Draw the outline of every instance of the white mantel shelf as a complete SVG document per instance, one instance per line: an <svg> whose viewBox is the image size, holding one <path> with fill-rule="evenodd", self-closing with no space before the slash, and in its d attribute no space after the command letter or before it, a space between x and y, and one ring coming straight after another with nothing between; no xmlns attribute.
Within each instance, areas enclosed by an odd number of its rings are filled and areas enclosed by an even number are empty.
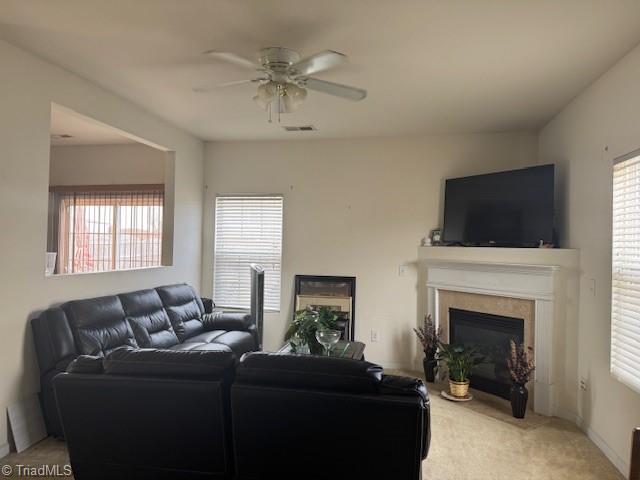
<svg viewBox="0 0 640 480"><path fill-rule="evenodd" d="M571 249L527 248L474 247L443 247L433 246L431 247L419 247L418 252L419 260L436 260L482 263L488 263L556 266L568 268L579 268L579 250Z"/></svg>
<svg viewBox="0 0 640 480"><path fill-rule="evenodd" d="M419 314L429 313L439 324L439 291L453 291L527 299L535 302L535 355L536 363L534 397L534 407L536 412L546 415L558 415L557 385L558 379L567 382L562 367L565 362L562 338L558 338L561 332L566 333L567 317L575 314L567 306L574 303L577 297L575 282L571 283L568 279L576 279L579 274L579 251L570 249L502 248L495 247L420 247L418 254L421 273L420 288L424 293L420 295L426 305Z"/></svg>

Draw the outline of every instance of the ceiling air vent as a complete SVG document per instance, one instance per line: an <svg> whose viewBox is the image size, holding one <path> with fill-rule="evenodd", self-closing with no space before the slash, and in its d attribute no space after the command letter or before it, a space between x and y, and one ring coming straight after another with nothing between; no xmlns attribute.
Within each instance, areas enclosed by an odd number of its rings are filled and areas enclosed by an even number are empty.
<svg viewBox="0 0 640 480"><path fill-rule="evenodd" d="M304 125L302 126L283 126L283 130L290 132L296 132L300 131L303 132L312 131L316 131L315 127L311 125Z"/></svg>
<svg viewBox="0 0 640 480"><path fill-rule="evenodd" d="M56 140L62 139L66 139L73 138L73 136L68 134L52 134L51 133L50 138Z"/></svg>

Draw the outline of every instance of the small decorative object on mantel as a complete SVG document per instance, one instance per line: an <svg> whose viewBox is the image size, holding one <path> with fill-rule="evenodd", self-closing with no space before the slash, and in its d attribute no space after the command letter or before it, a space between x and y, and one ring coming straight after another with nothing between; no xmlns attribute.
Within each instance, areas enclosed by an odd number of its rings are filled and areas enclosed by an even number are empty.
<svg viewBox="0 0 640 480"><path fill-rule="evenodd" d="M417 328L413 329L417 336L420 342L425 355L423 361L423 365L426 382L435 382L435 369L437 365L436 355L441 335L441 328L436 327L430 315L426 315L422 324Z"/></svg>
<svg viewBox="0 0 640 480"><path fill-rule="evenodd" d="M460 399L465 399L469 397L468 391L470 383L470 375L475 367L485 361L484 357L477 352L474 348L463 345L455 345L440 343L438 352L436 356L439 362L445 366L449 376L449 386L451 395Z"/></svg>
<svg viewBox="0 0 640 480"><path fill-rule="evenodd" d="M514 340L510 340L510 356L507 360L507 363L513 383L511 389L510 398L513 417L518 418L524 418L526 411L528 396L528 391L525 385L529 381L531 374L535 368L534 363L531 357L532 351L532 347L527 347L523 344L517 344Z"/></svg>
<svg viewBox="0 0 640 480"><path fill-rule="evenodd" d="M337 325L338 316L328 308L320 307L318 311L312 310L311 307L295 312L295 316L285 335L285 340L290 343L292 352L297 353L302 353L321 354L324 350L322 346L316 338L316 333L318 329L326 329L335 330Z"/></svg>
<svg viewBox="0 0 640 480"><path fill-rule="evenodd" d="M431 231L430 235L431 239L431 244L434 245L438 245L441 243L442 237L442 229L438 228Z"/></svg>

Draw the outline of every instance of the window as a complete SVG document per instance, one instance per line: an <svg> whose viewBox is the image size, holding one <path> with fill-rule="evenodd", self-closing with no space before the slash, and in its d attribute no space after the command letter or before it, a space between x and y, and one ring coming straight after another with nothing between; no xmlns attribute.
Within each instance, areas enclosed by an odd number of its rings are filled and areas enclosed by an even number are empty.
<svg viewBox="0 0 640 480"><path fill-rule="evenodd" d="M264 301L265 309L275 311L280 310L281 259L282 253L283 196L220 196L216 198L215 219L214 282L214 299L217 306L247 309L250 305L250 264L255 263L261 265L265 271L265 284Z"/></svg>
<svg viewBox="0 0 640 480"><path fill-rule="evenodd" d="M162 228L164 195L161 185L147 188L140 191L82 191L62 192L55 194L58 207L58 232L59 272L64 273L80 273L150 267L161 265Z"/></svg>
<svg viewBox="0 0 640 480"><path fill-rule="evenodd" d="M640 391L640 150L616 160L614 165L613 182L612 283L611 369L615 377L635 390Z"/></svg>

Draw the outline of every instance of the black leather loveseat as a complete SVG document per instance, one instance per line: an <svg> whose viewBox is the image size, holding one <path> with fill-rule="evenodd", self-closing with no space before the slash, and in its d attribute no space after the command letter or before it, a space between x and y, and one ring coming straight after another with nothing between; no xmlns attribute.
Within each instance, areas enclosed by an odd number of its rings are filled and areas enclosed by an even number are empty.
<svg viewBox="0 0 640 480"><path fill-rule="evenodd" d="M97 480L117 478L155 479L296 479L417 480L421 478L421 462L427 455L430 438L430 419L428 395L422 381L410 378L383 375L382 368L372 363L347 359L261 353L247 353L237 366L233 354L226 351L171 351L122 347L102 357L80 357L69 365L68 372L56 375L54 383L73 470L76 480Z"/></svg>
<svg viewBox="0 0 640 480"><path fill-rule="evenodd" d="M63 436L54 396L52 379L58 374L65 371L70 362L80 355L86 355L102 357L120 347L167 349L177 351L201 351L233 353L236 359L246 352L257 350L261 342L253 315L239 313L205 312L203 301L188 284L177 284L146 290L88 299L71 301L45 311L32 322L41 380L41 400L48 433L58 437Z"/></svg>
<svg viewBox="0 0 640 480"><path fill-rule="evenodd" d="M421 461L427 457L430 441L430 408L427 390L420 379L383 374L383 368L369 362L309 355L291 356L259 352L245 355L237 369L235 380L231 388L231 405L233 413L233 434L237 478L242 480L288 478L321 479L332 478L374 480L415 480L421 478Z"/></svg>

